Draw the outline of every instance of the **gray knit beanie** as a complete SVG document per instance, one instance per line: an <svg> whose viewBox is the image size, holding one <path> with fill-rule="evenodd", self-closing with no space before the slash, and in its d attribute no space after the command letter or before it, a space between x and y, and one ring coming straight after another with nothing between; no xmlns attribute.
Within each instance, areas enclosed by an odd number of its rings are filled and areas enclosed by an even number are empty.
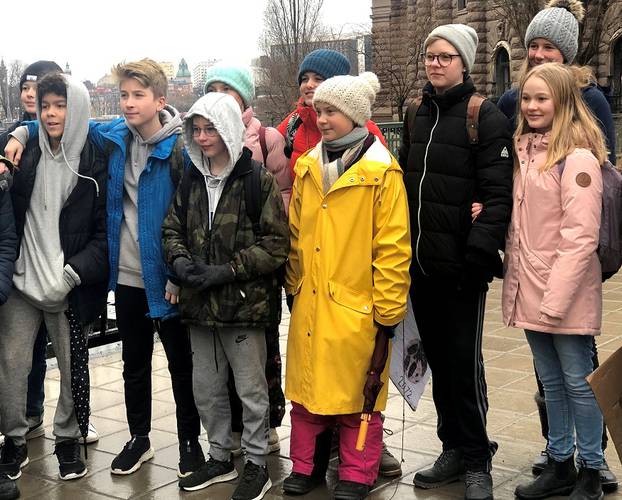
<svg viewBox="0 0 622 500"><path fill-rule="evenodd" d="M525 33L525 46L528 50L531 41L537 38L544 38L555 45L563 55L566 63L571 64L576 56L578 49L579 24L583 19L585 10L580 0L551 0L531 21Z"/></svg>
<svg viewBox="0 0 622 500"><path fill-rule="evenodd" d="M467 72L470 72L474 62L478 43L479 41L478 36L475 30L469 26L462 24L445 24L437 27L429 34L424 43L424 50L430 45L435 37L444 39L453 45L460 55Z"/></svg>
<svg viewBox="0 0 622 500"><path fill-rule="evenodd" d="M371 117L371 107L375 101L376 95L380 88L380 86L377 76L371 72L365 72L357 76L345 75L335 76L326 80L319 85L315 91L313 98L314 107L317 102L321 102L332 105L339 110L359 126L364 126Z"/></svg>

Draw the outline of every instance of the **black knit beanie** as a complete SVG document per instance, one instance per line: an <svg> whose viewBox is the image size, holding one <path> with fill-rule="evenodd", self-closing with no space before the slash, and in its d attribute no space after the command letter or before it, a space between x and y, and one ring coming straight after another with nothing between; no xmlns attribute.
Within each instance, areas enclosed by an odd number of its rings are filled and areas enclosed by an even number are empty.
<svg viewBox="0 0 622 500"><path fill-rule="evenodd" d="M35 82L45 75L49 73L57 72L62 73L62 69L59 65L52 61L40 60L29 65L24 71L20 79L19 88L21 88L26 81L31 81Z"/></svg>

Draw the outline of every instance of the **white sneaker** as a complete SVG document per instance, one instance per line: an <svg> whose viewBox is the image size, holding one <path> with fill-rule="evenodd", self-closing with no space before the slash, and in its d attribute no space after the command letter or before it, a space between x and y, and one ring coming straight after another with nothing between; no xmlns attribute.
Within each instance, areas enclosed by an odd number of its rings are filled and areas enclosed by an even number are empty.
<svg viewBox="0 0 622 500"><path fill-rule="evenodd" d="M275 428L270 428L269 432L268 441L268 453L272 453L280 451L280 439L278 434Z"/></svg>
<svg viewBox="0 0 622 500"><path fill-rule="evenodd" d="M100 437L97 431L94 426L91 422L89 422L88 431L88 433L85 439L81 436L79 439L80 444L84 444L84 442L86 439L86 444L91 444L97 442L100 438Z"/></svg>

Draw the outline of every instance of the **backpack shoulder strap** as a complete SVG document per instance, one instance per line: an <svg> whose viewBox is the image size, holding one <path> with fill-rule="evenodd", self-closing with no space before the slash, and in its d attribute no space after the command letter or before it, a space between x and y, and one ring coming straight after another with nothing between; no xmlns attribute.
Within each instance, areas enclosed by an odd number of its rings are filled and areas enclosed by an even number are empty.
<svg viewBox="0 0 622 500"><path fill-rule="evenodd" d="M302 123L302 120L299 115L295 110L291 115L287 123L285 137L285 145L284 152L287 158L291 158L293 151L293 145L296 132L299 127Z"/></svg>
<svg viewBox="0 0 622 500"><path fill-rule="evenodd" d="M469 99L467 108L466 127L470 145L477 145L479 142L479 115L482 104L486 99L485 97L477 93L473 93Z"/></svg>
<svg viewBox="0 0 622 500"><path fill-rule="evenodd" d="M191 186L191 171L189 168L188 171L183 172L179 183L177 186L180 191L181 199L181 217L186 221L188 209L190 192Z"/></svg>
<svg viewBox="0 0 622 500"><path fill-rule="evenodd" d="M414 135L415 125L417 112L420 107L422 103L422 97L420 96L410 103L407 109L408 115L408 123L409 135L411 139L411 143Z"/></svg>
<svg viewBox="0 0 622 500"><path fill-rule="evenodd" d="M177 138L172 151L170 158L170 173L173 184L176 188L178 186L184 176L185 167L185 163L183 155L183 151L184 143L182 135L178 134Z"/></svg>
<svg viewBox="0 0 622 500"><path fill-rule="evenodd" d="M262 209L261 196L261 177L262 165L255 161L251 161L252 171L250 174L244 176L244 194L247 214L252 222L253 232L256 237L260 232L260 218Z"/></svg>
<svg viewBox="0 0 622 500"><path fill-rule="evenodd" d="M262 126L261 126L259 130L259 140L261 148L264 166L267 165L267 161L268 151L266 140L266 127Z"/></svg>

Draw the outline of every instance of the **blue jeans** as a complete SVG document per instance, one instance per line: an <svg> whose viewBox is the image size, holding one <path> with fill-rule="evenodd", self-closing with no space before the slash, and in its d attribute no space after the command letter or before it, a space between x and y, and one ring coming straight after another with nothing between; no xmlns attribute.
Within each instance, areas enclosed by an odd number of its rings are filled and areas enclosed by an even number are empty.
<svg viewBox="0 0 622 500"><path fill-rule="evenodd" d="M46 363L46 352L48 340L46 327L43 321L37 335L33 350L31 371L28 378L27 406L26 417L42 417L44 408L44 384L47 366Z"/></svg>
<svg viewBox="0 0 622 500"><path fill-rule="evenodd" d="M536 369L544 387L545 399L549 424L547 452L556 461L564 461L573 455L575 443L574 435L576 430L577 463L582 467L597 469L602 465L604 458L601 445L603 418L590 386L585 379L593 370L593 338L588 335L571 335L542 333L526 330L526 336L534 357Z"/></svg>

